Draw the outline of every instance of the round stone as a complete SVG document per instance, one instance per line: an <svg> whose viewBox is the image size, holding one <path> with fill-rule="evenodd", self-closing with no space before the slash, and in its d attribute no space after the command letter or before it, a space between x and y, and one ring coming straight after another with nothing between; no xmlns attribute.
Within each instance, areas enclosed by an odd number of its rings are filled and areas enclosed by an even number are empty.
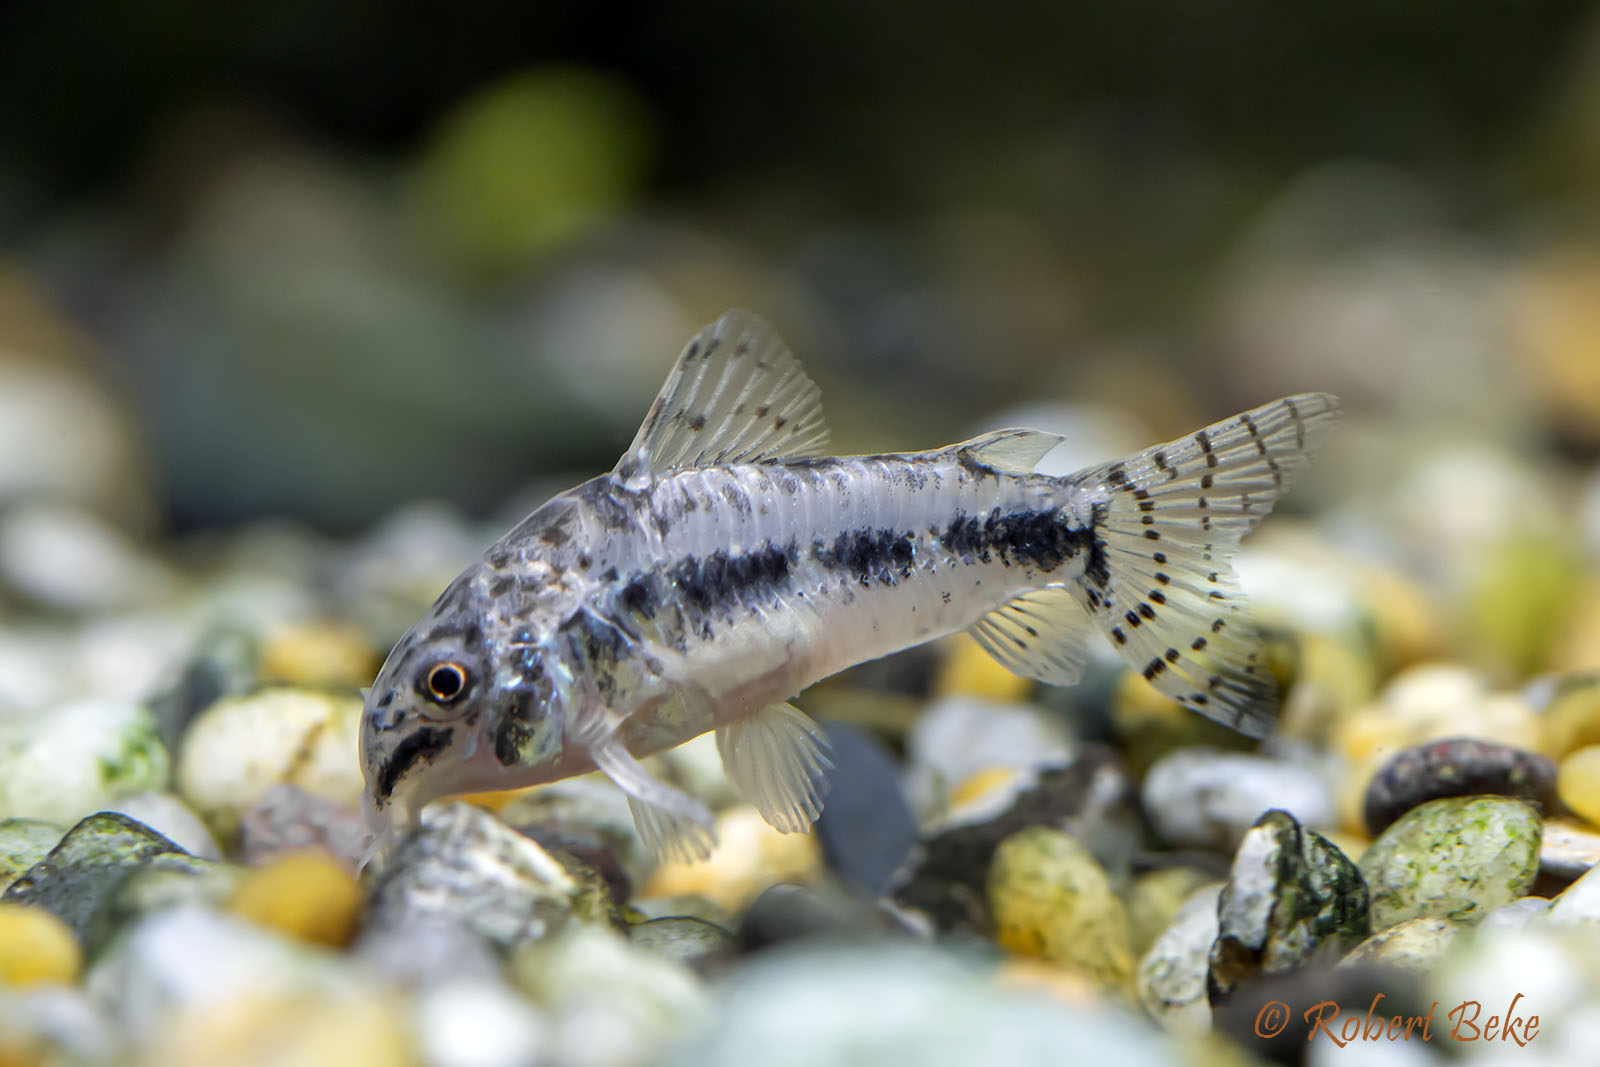
<svg viewBox="0 0 1600 1067"><path fill-rule="evenodd" d="M1592 824L1600 824L1600 745L1589 745L1573 752L1560 763L1557 787L1561 800L1574 812Z"/></svg>
<svg viewBox="0 0 1600 1067"><path fill-rule="evenodd" d="M1336 824L1336 808L1332 788L1314 770L1285 760L1205 749L1184 749L1164 757L1151 768L1141 790L1142 804L1160 836L1173 845L1232 850L1267 809L1288 810L1302 825L1326 829Z"/></svg>
<svg viewBox="0 0 1600 1067"><path fill-rule="evenodd" d="M0 901L0 987L42 984L70 984L76 980L82 964L82 953L73 932L62 920L44 908Z"/></svg>
<svg viewBox="0 0 1600 1067"><path fill-rule="evenodd" d="M226 907L235 914L305 941L337 947L346 944L353 934L365 900L359 885L341 864L318 852L284 856L246 874Z"/></svg>
<svg viewBox="0 0 1600 1067"><path fill-rule="evenodd" d="M1207 987L1210 949L1219 932L1218 906L1222 885L1215 884L1200 888L1189 895L1139 963L1136 983L1140 1002L1162 1028L1174 1033L1199 1034L1210 1030L1211 1016Z"/></svg>
<svg viewBox="0 0 1600 1067"><path fill-rule="evenodd" d="M1521 798L1550 809L1556 793L1556 767L1548 758L1513 746L1458 736L1413 746L1391 756L1370 779L1364 796L1364 818L1368 833L1376 837L1404 813L1429 800L1445 797L1487 794Z"/></svg>
<svg viewBox="0 0 1600 1067"><path fill-rule="evenodd" d="M170 757L159 739L151 713L141 704L99 700L78 702L32 714L10 716L0 722L0 818L31 818L68 826L129 796L166 786Z"/></svg>

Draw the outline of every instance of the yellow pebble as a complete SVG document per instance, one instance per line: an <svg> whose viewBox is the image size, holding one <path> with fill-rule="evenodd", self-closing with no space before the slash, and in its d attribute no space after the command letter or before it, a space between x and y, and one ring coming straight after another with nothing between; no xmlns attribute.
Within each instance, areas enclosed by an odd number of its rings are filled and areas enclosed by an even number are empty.
<svg viewBox="0 0 1600 1067"><path fill-rule="evenodd" d="M312 685L343 686L363 686L369 684L378 666L376 653L364 631L350 623L326 620L303 622L278 628L267 635L261 647L259 669L262 680Z"/></svg>
<svg viewBox="0 0 1600 1067"><path fill-rule="evenodd" d="M753 806L740 805L721 813L716 822L717 844L708 860L692 863L666 862L655 870L639 895L641 899L688 896L705 897L730 914L740 912L764 890L779 882L806 883L814 881L821 868L820 848L813 833L783 834L768 825Z"/></svg>
<svg viewBox="0 0 1600 1067"><path fill-rule="evenodd" d="M992 793L1007 788L1022 779L1025 772L1018 768L1008 767L991 767L979 771L963 780L949 794L949 808L956 809L980 800Z"/></svg>
<svg viewBox="0 0 1600 1067"><path fill-rule="evenodd" d="M1015 703L1026 699L1032 682L1012 673L981 648L973 638L964 633L951 638L945 650L945 656L933 686L934 696L943 697L961 695L977 697L1002 703Z"/></svg>
<svg viewBox="0 0 1600 1067"><path fill-rule="evenodd" d="M306 941L337 947L345 944L353 933L365 899L355 878L329 856L311 852L288 855L246 874L229 902L228 909L239 916Z"/></svg>
<svg viewBox="0 0 1600 1067"><path fill-rule="evenodd" d="M81 950L71 929L54 914L40 907L0 902L0 986L26 986L40 984L70 984L76 981L82 965Z"/></svg>
<svg viewBox="0 0 1600 1067"><path fill-rule="evenodd" d="M1563 760L1559 767L1557 787L1560 799L1574 812L1592 824L1600 825L1600 744L1577 749Z"/></svg>

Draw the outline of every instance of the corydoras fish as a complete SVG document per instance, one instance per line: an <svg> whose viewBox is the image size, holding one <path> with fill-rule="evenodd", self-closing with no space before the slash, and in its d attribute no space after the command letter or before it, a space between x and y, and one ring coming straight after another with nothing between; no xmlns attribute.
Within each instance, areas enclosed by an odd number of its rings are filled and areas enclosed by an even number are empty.
<svg viewBox="0 0 1600 1067"><path fill-rule="evenodd" d="M639 834L663 856L703 857L711 846L710 814L700 802L652 776L639 760L713 729L729 781L779 831L804 831L820 812L828 765L824 733L788 700L808 685L853 665L965 629L1010 671L1054 685L1073 685L1082 673L1086 635L1097 630L1152 685L1197 712L1254 736L1267 732L1278 700L1229 561L1243 535L1269 510L1337 419L1336 398L1314 393L1280 399L1164 445L1062 478L1032 473L1060 437L1031 429L1008 429L928 452L831 458L818 390L783 343L754 315L734 311L701 331L686 347L616 469L551 499L508 533L453 583L392 651L367 696L361 735L366 817L380 850L416 821L420 805L446 794L522 787L600 770L626 793Z"/></svg>

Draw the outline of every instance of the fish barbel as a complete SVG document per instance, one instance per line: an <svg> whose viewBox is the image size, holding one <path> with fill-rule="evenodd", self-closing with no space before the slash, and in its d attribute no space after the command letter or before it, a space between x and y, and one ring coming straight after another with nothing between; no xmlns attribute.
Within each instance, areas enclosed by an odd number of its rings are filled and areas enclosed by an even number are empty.
<svg viewBox="0 0 1600 1067"><path fill-rule="evenodd" d="M1154 687L1201 714L1256 737L1272 726L1278 700L1229 560L1242 537L1273 505L1338 418L1337 399L1321 393L1286 397L1125 459L1058 478L1032 472L1060 437L1031 429L1002 430L931 452L829 458L819 392L783 343L755 315L731 311L689 342L618 466L542 505L457 578L392 651L368 693L360 732L367 821L380 851L416 821L421 805L445 794L527 787L600 769L625 792L640 836L663 857L704 857L712 844L710 812L698 801L653 777L638 761L713 729L729 781L779 831L804 831L820 812L828 765L824 733L788 700L808 685L848 667L964 629L1010 671L1054 685L1072 685L1081 677L1087 635L1096 629Z"/></svg>

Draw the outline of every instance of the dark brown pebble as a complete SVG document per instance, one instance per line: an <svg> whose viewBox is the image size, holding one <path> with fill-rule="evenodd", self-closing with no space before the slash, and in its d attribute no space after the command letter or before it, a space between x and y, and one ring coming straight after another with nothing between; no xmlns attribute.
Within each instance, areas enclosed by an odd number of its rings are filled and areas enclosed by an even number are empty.
<svg viewBox="0 0 1600 1067"><path fill-rule="evenodd" d="M1373 776L1365 792L1364 817L1369 833L1375 837L1413 807L1438 798L1488 794L1525 799L1537 803L1548 812L1556 811L1556 764L1549 758L1511 746L1469 738L1450 738L1413 746L1393 755Z"/></svg>

